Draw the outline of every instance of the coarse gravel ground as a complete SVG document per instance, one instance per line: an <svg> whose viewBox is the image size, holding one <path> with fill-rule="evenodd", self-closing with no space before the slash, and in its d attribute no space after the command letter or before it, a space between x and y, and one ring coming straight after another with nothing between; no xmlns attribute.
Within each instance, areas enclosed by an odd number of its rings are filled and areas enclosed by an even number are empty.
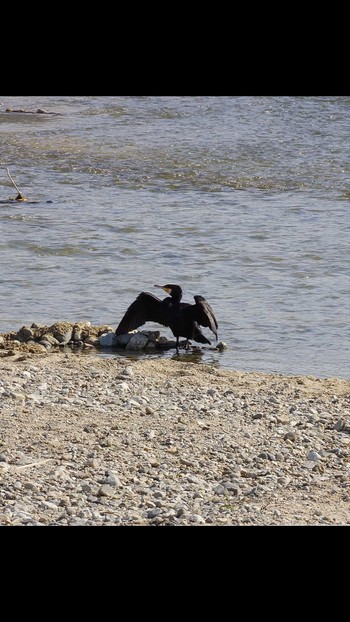
<svg viewBox="0 0 350 622"><path fill-rule="evenodd" d="M350 380L227 371L212 365L190 362L185 352L176 359L131 359L62 352L34 353L24 349L0 358L0 526L230 526L350 525Z"/></svg>

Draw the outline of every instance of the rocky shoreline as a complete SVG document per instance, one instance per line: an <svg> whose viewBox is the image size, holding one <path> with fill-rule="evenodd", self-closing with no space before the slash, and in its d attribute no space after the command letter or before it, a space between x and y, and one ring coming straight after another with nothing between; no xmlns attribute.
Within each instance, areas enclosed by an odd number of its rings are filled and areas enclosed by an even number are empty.
<svg viewBox="0 0 350 622"><path fill-rule="evenodd" d="M21 343L9 349L7 336L2 336L0 386L0 526L221 526L350 525L350 380L225 371L215 366L189 362L184 351L177 360L106 358L60 349L51 350L42 345Z"/></svg>

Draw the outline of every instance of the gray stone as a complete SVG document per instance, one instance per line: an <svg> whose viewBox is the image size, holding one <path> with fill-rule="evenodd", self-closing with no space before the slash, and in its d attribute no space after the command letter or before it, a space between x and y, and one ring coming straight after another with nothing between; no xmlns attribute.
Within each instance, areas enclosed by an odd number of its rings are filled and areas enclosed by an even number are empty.
<svg viewBox="0 0 350 622"><path fill-rule="evenodd" d="M116 347L117 343L117 338L114 332L109 332L101 335L98 340L100 346L103 347Z"/></svg>

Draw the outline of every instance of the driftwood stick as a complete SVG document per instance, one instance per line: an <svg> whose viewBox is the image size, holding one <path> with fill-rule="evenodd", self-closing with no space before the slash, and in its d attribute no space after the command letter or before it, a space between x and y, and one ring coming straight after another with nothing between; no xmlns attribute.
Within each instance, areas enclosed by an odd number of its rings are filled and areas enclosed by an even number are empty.
<svg viewBox="0 0 350 622"><path fill-rule="evenodd" d="M22 194L21 193L18 187L15 182L12 178L9 171L9 169L7 166L7 172L10 179L10 180L14 186L18 193L18 194Z"/></svg>
<svg viewBox="0 0 350 622"><path fill-rule="evenodd" d="M12 465L15 466L16 470L21 470L35 466L37 466L45 463L51 460L53 460L53 458L49 458L47 459L43 459L38 461L23 465L18 466L16 465Z"/></svg>
<svg viewBox="0 0 350 622"><path fill-rule="evenodd" d="M7 166L7 172L10 180L14 186L18 193L16 200L26 200L26 198L21 192L15 182L12 178L9 171L9 169Z"/></svg>

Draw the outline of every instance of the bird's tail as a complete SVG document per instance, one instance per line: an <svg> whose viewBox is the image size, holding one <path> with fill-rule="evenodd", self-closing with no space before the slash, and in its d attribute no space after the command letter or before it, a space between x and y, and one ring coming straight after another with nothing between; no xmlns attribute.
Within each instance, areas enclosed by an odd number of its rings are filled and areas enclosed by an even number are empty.
<svg viewBox="0 0 350 622"><path fill-rule="evenodd" d="M211 345L211 343L209 339L205 336L199 328L194 329L193 338L196 342L202 343L206 343L210 345Z"/></svg>

